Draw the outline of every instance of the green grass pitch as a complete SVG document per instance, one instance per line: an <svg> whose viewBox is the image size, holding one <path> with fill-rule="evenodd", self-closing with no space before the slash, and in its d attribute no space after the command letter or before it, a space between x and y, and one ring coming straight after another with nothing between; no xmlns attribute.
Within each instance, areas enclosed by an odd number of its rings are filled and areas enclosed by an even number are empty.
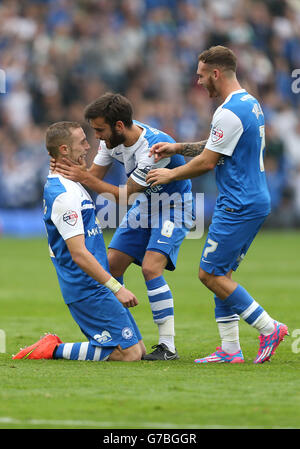
<svg viewBox="0 0 300 449"><path fill-rule="evenodd" d="M44 429L65 428L145 429L278 428L300 428L300 341L296 329L300 328L299 280L300 266L300 235L296 232L262 231L255 240L234 278L245 287L270 315L288 325L290 334L279 347L271 362L259 366L252 363L258 349L258 333L244 322L240 321L240 339L245 358L244 365L217 364L197 365L192 362L197 357L206 355L214 350L219 341L214 315L212 294L201 285L197 277L200 254L204 240L185 240L180 251L176 272L165 273L175 300L176 344L181 360L168 362L105 363L56 360L12 360L11 356L22 346L32 344L45 332L57 333L64 342L86 341L70 315L61 297L55 272L49 257L46 239L33 239L27 240L4 238L0 240L1 263L0 278L0 328L6 332L6 353L0 353L0 428ZM133 312L142 333L148 352L157 341L157 331L152 318L140 267L131 266L125 278L127 287L135 292L140 302ZM106 233L105 238L108 244L111 235Z"/></svg>

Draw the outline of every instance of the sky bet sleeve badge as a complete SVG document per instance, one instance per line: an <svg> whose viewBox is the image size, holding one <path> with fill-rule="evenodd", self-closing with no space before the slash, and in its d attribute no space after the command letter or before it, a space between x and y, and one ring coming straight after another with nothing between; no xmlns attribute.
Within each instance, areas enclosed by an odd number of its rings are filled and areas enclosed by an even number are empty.
<svg viewBox="0 0 300 449"><path fill-rule="evenodd" d="M76 222L77 224L78 214L74 211L70 211L72 210L68 211L63 215L63 221L72 226L75 226Z"/></svg>

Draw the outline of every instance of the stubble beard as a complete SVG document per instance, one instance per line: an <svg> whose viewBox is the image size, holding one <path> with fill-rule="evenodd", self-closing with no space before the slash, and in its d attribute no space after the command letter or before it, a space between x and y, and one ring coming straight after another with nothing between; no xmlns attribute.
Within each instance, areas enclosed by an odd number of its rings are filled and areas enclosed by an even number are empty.
<svg viewBox="0 0 300 449"><path fill-rule="evenodd" d="M108 141L106 143L107 147L110 149L114 148L124 143L125 142L125 138L124 134L118 134L113 128L112 130L112 134Z"/></svg>
<svg viewBox="0 0 300 449"><path fill-rule="evenodd" d="M210 99L211 98L215 98L219 96L219 94L215 87L214 83L211 77L209 77L208 82L206 88L209 94Z"/></svg>

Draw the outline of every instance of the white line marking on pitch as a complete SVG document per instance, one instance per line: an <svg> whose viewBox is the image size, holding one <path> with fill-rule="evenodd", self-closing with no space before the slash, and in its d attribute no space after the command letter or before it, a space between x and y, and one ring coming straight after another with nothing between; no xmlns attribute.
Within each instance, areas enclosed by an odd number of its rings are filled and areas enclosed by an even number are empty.
<svg viewBox="0 0 300 449"><path fill-rule="evenodd" d="M89 427L106 428L117 427L123 428L129 425L128 423L106 422L91 421L77 420L60 420L34 419L22 420L14 418L8 417L0 417L0 424L5 424L30 425L37 425L60 426L71 426L75 428L78 427ZM178 424L170 423L156 423L140 423L138 427L153 428L181 428L182 426ZM185 428L195 428L195 425L191 425Z"/></svg>
<svg viewBox="0 0 300 449"><path fill-rule="evenodd" d="M90 427L106 429L119 428L126 430L127 423L106 422L75 420L58 420L34 419L22 420L10 417L0 417L0 424L12 424L21 425L25 427L29 425L40 425L49 426L58 428L68 426L75 428L80 427ZM152 429L174 429L178 428L183 429L264 429L265 427L245 426L238 426L212 425L200 426L197 424L193 424L184 426L171 423L140 423L138 428L141 429L145 428ZM293 427L278 427L267 427L271 429L290 429Z"/></svg>

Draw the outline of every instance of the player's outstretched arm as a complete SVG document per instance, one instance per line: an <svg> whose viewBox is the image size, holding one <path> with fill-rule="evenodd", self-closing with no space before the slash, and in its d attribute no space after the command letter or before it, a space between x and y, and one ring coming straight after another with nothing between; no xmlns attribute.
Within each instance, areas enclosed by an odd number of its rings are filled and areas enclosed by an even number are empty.
<svg viewBox="0 0 300 449"><path fill-rule="evenodd" d="M111 164L104 166L98 165L94 163L88 169L84 159L80 157L78 165L73 163L69 164L58 163L58 170L56 170L57 164L57 160L51 157L50 160L50 171L53 172L57 171L58 173L62 174L61 170L65 169L67 175L71 175L72 173L70 167L74 166L81 169L83 171L87 171L94 176L101 180L103 179L111 165ZM79 174L77 170L74 174L74 177ZM65 158L62 160L71 162L69 159Z"/></svg>
<svg viewBox="0 0 300 449"><path fill-rule="evenodd" d="M207 140L205 140L201 141L192 143L183 143L181 144L182 148L180 152L183 156L190 157L195 157L201 154L205 148L205 146L207 142Z"/></svg>
<svg viewBox="0 0 300 449"><path fill-rule="evenodd" d="M90 170L85 170L79 165L74 163L68 159L63 158L61 162L56 161L55 166L55 171L60 174L66 178L84 185L90 189L104 196L107 194L107 199L112 200L119 201L119 189L118 187L106 182L99 179L100 176L104 176L108 168L106 167L96 166L94 171L93 165ZM50 166L51 169L51 163Z"/></svg>
<svg viewBox="0 0 300 449"><path fill-rule="evenodd" d="M153 145L149 152L149 156L154 156L155 163L162 159L172 156L175 154L181 154L187 157L194 157L200 155L203 151L205 147L207 140L202 141L193 143L177 143L161 142Z"/></svg>
<svg viewBox="0 0 300 449"><path fill-rule="evenodd" d="M146 181L152 185L150 186L155 186L161 184L167 184L174 181L182 180L191 178L199 176L215 168L218 162L221 155L218 153L211 151L205 148L202 153L194 158L189 162L185 165L179 166L173 169L160 168L151 170L147 176Z"/></svg>
<svg viewBox="0 0 300 449"><path fill-rule="evenodd" d="M108 199L126 205L128 204L128 199L131 195L145 190L145 188L135 182L130 178L125 186L119 187L106 182L101 179L105 174L109 166L100 166L93 164L90 170L83 170L80 166L65 158L63 158L61 162L55 162L55 171L66 178L76 182L79 182L94 191L102 195Z"/></svg>
<svg viewBox="0 0 300 449"><path fill-rule="evenodd" d="M104 285L112 291L120 302L122 303L124 307L133 307L139 304L135 295L124 287L105 270L96 259L88 250L85 245L85 239L83 234L66 239L66 244L69 250L73 260L84 272L101 284Z"/></svg>

